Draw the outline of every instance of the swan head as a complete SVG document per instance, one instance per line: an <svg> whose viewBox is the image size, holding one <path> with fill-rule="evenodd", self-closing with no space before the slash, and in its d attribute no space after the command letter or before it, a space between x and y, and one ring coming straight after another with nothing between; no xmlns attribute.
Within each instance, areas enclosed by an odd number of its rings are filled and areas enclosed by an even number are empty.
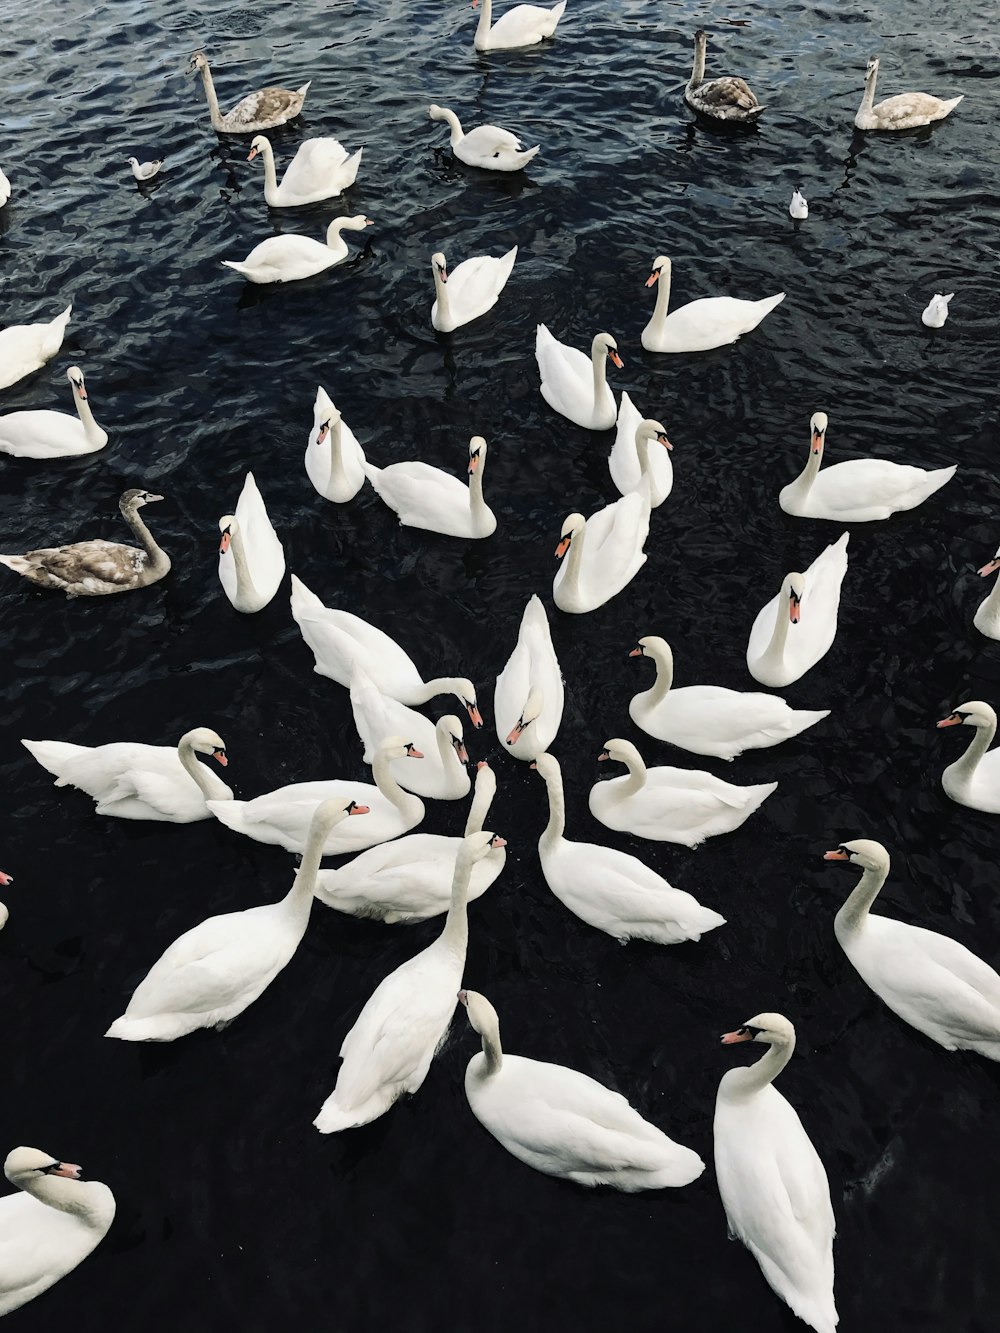
<svg viewBox="0 0 1000 1333"><path fill-rule="evenodd" d="M603 750L598 756L599 762L608 760L622 763L631 769L635 765L644 766L641 756L634 744L621 738L614 738L607 741Z"/></svg>
<svg viewBox="0 0 1000 1333"><path fill-rule="evenodd" d="M938 729L944 728L956 725L968 725L980 728L991 728L995 730L997 726L997 715L992 706L983 701L974 700L964 703L936 724Z"/></svg>
<svg viewBox="0 0 1000 1333"><path fill-rule="evenodd" d="M707 33L703 30L699 28L694 35L694 40L696 48L703 48L707 47Z"/></svg>
<svg viewBox="0 0 1000 1333"><path fill-rule="evenodd" d="M446 258L442 252L435 252L431 257L432 267L435 277L443 283L447 283L447 269Z"/></svg>
<svg viewBox="0 0 1000 1333"><path fill-rule="evenodd" d="M259 154L273 154L272 146L266 136L258 135L252 139L249 153L247 157L247 161L251 161Z"/></svg>
<svg viewBox="0 0 1000 1333"><path fill-rule="evenodd" d="M629 653L630 657L648 656L657 662L669 667L673 665L672 651L668 643L660 636L643 636L637 640L637 644Z"/></svg>
<svg viewBox="0 0 1000 1333"><path fill-rule="evenodd" d="M781 593L787 600L790 623L796 624L800 622L800 604L805 591L805 580L803 574L796 572L787 574L783 581Z"/></svg>
<svg viewBox="0 0 1000 1333"><path fill-rule="evenodd" d="M750 1019L735 1031L722 1034L721 1043L728 1045L754 1041L775 1046L786 1046L795 1042L795 1030L793 1024L784 1016L774 1013L762 1013Z"/></svg>
<svg viewBox="0 0 1000 1333"><path fill-rule="evenodd" d="M666 428L659 422L653 419L644 419L637 425L635 438L637 445L642 440L650 441L654 439L668 450L672 450L673 446L667 437Z"/></svg>
<svg viewBox="0 0 1000 1333"><path fill-rule="evenodd" d="M482 995L476 992L464 989L458 992L457 998L466 1009L469 1022L474 1031L481 1036L484 1030L488 1032L499 1031L499 1019L496 1011L490 1002Z"/></svg>
<svg viewBox="0 0 1000 1333"><path fill-rule="evenodd" d="M50 1175L79 1180L82 1175L82 1168L78 1165L62 1162L53 1158L51 1154L29 1147L22 1146L14 1149L7 1155L4 1165L4 1172L8 1180L20 1189L32 1179L42 1175Z"/></svg>
<svg viewBox="0 0 1000 1333"><path fill-rule="evenodd" d="M164 496L141 489L130 489L123 493L119 502L119 508L123 515L136 511L148 503L162 501Z"/></svg>
<svg viewBox="0 0 1000 1333"><path fill-rule="evenodd" d="M544 782L554 781L558 782L561 778L561 769L557 758L545 751L536 756L529 766L531 770L536 770L543 778Z"/></svg>
<svg viewBox="0 0 1000 1333"><path fill-rule="evenodd" d="M479 760L476 765L475 790L476 795L489 793L491 797L495 794L497 787L496 775L487 760Z"/></svg>
<svg viewBox="0 0 1000 1333"><path fill-rule="evenodd" d="M431 119L438 120L445 119L445 112L441 107L436 104L431 104L428 108L428 114Z"/></svg>
<svg viewBox="0 0 1000 1333"><path fill-rule="evenodd" d="M409 757L421 759L425 756L413 744L401 736L392 736L383 740L376 752L376 758L382 756L391 760Z"/></svg>
<svg viewBox="0 0 1000 1333"><path fill-rule="evenodd" d="M841 844L835 849L824 853L824 860L849 861L863 869L888 874L890 863L889 853L882 844L874 840L861 838L852 840Z"/></svg>
<svg viewBox="0 0 1000 1333"><path fill-rule="evenodd" d="M374 221L370 219L365 215L361 214L348 217L337 217L328 225L326 237L326 244L331 247L339 237L342 230L362 230L366 227L374 225Z"/></svg>
<svg viewBox="0 0 1000 1333"><path fill-rule="evenodd" d="M221 535L219 554L224 555L229 551L233 538L239 531L239 526L236 517L230 514L219 519L219 528Z"/></svg>
<svg viewBox="0 0 1000 1333"><path fill-rule="evenodd" d="M196 752L201 754L210 755L223 767L228 766L228 761L225 741L213 730L209 728L197 728L188 732L181 738L180 745L188 744Z"/></svg>
<svg viewBox="0 0 1000 1333"><path fill-rule="evenodd" d="M814 454L821 454L824 446L828 422L827 414L821 412L813 413L810 421L811 443L811 449Z"/></svg>
<svg viewBox="0 0 1000 1333"><path fill-rule="evenodd" d="M0 871L0 886L5 887L14 884L14 877L5 871Z"/></svg>
<svg viewBox="0 0 1000 1333"><path fill-rule="evenodd" d="M512 745L520 738L531 723L541 714L543 706L543 699L541 691L536 687L531 687L528 696L518 720L505 740L508 745Z"/></svg>
<svg viewBox="0 0 1000 1333"><path fill-rule="evenodd" d="M866 72L866 82L873 79L877 75L880 65L880 61L878 57L870 57L868 61Z"/></svg>
<svg viewBox="0 0 1000 1333"><path fill-rule="evenodd" d="M468 473L469 477L484 468L487 451L487 442L481 435L470 438L469 447Z"/></svg>
<svg viewBox="0 0 1000 1333"><path fill-rule="evenodd" d="M203 70L208 68L208 62L203 52L199 51L192 55L188 69L188 73L192 73Z"/></svg>
<svg viewBox="0 0 1000 1333"><path fill-rule="evenodd" d="M624 364L617 351L617 343L613 336L607 333L598 333L594 338L592 344L592 359L597 359L603 356L609 357L617 368L623 368Z"/></svg>
<svg viewBox="0 0 1000 1333"><path fill-rule="evenodd" d="M73 389L75 397L80 400L87 400L88 396L86 390L84 376L82 370L76 366L71 366L67 372L67 378Z"/></svg>
<svg viewBox="0 0 1000 1333"><path fill-rule="evenodd" d="M562 527L560 538L555 551L556 558L562 559L569 550L573 537L584 529L586 521L580 513L573 513L566 518Z"/></svg>
<svg viewBox="0 0 1000 1333"><path fill-rule="evenodd" d="M1000 568L1000 549L999 547L994 557L977 571L979 575L984 577L997 572Z"/></svg>
<svg viewBox="0 0 1000 1333"><path fill-rule="evenodd" d="M464 765L468 764L469 758L464 742L464 736L461 722L456 715L446 715L439 719L435 728L440 741L449 746L453 749L459 762Z"/></svg>
<svg viewBox="0 0 1000 1333"><path fill-rule="evenodd" d="M462 839L462 844L459 849L457 862L474 863L484 858L491 850L507 846L506 840L501 836L489 831L480 831L468 835Z"/></svg>
<svg viewBox="0 0 1000 1333"><path fill-rule="evenodd" d="M370 813L370 807L358 803L352 800L345 805L342 797L335 797L320 803L315 809L310 821L310 833L315 829L325 828L327 833L348 817L358 815L364 815Z"/></svg>
<svg viewBox="0 0 1000 1333"><path fill-rule="evenodd" d="M661 276L669 278L671 270L671 262L669 258L663 255L659 255L653 259L651 272L645 283L645 287L649 288L655 285Z"/></svg>

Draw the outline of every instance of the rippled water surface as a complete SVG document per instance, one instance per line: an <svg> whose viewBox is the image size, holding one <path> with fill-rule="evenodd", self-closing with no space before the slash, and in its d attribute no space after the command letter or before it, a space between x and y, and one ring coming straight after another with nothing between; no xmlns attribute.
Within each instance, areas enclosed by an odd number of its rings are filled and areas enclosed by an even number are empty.
<svg viewBox="0 0 1000 1333"><path fill-rule="evenodd" d="M108 1239L77 1272L16 1316L21 1329L433 1330L604 1329L778 1332L800 1327L727 1234L711 1164L714 1090L734 1058L717 1037L761 1010L784 1011L797 1025L800 1046L780 1081L826 1162L837 1220L837 1296L843 1330L990 1330L1000 1293L995 1253L997 1066L938 1048L898 1020L864 987L834 942L831 918L855 880L820 854L852 835L882 839L895 858L880 908L1000 959L999 820L949 803L938 779L968 733L936 733L932 723L966 698L1000 699L1000 648L971 628L983 564L1000 539L996 470L998 38L981 7L924 2L859 8L783 3L718 8L643 0L572 0L555 41L523 52L476 55L473 12L460 0L338 3L35 5L7 0L0 160L15 191L0 217L4 323L75 313L60 357L0 397L0 410L71 406L64 370L78 362L111 443L101 454L56 464L3 458L2 550L123 533L115 503L126 485L153 487L168 499L145 513L175 565L167 581L133 596L69 603L2 573L3 866L17 876L1 947L0 1150L26 1142L78 1161L115 1190L119 1213ZM54 788L18 738L171 743L192 725L214 726L229 743L229 778L244 798L293 780L366 777L346 691L314 673L282 592L258 617L235 614L216 579L217 517L232 509L247 467L253 469L294 571L329 604L368 615L407 646L427 676L459 670L476 680L488 722L469 750L494 764L501 789L489 823L509 839L507 873L472 909L467 981L497 1005L509 1050L578 1067L614 1087L710 1165L691 1188L627 1197L547 1179L514 1161L471 1118L461 1080L476 1041L461 1014L421 1093L368 1128L322 1139L310 1123L334 1081L341 1039L379 979L435 937L439 924L392 930L316 908L300 952L260 1000L229 1029L147 1049L101 1037L165 945L207 915L278 898L290 882L291 858L209 822L183 826L101 819L83 794ZM612 834L590 820L586 800L606 738L632 737L651 764L689 758L635 731L626 706L652 669L625 656L639 634L664 634L676 652L678 680L752 688L743 657L750 622L787 570L807 565L839 529L782 515L776 491L803 466L811 412L828 411L830 461L872 453L929 466L960 463L957 479L916 513L853 530L837 641L818 667L784 692L794 705L834 711L802 739L726 763L689 760L737 782L780 781L779 790L741 830L693 851ZM492 730L492 681L510 653L525 600L537 590L548 605L568 695L556 751L567 779L568 835L630 849L729 919L697 945L620 947L567 912L543 884L534 847L546 817L541 780L503 754ZM552 552L564 514L615 499L605 462L612 438L584 432L550 412L538 394L532 342L537 321L579 347L608 328L626 361L611 381L671 431L676 488L652 520L647 565L623 595L583 618L551 609ZM461 473L471 433L491 442L486 491L501 526L492 540L465 544L401 528L369 487L348 507L320 500L301 467L317 382L326 386L376 464L416 456ZM244 139L216 137L186 59L204 46L225 108L257 85L312 83L303 117L274 135L280 167L305 135L329 134L365 151L360 178L341 204L270 213ZM642 285L658 252L673 256L675 305L704 294L789 295L774 315L738 345L698 356L650 356L638 343L652 300ZM320 236L333 213L364 211L376 221L344 267L289 288L253 288L221 266L276 230ZM494 312L447 337L430 329L430 252L499 254L516 242L520 256ZM695 27L710 29L709 73L741 72L768 106L757 131L726 133L695 123L681 102ZM512 128L543 151L523 176L487 176L454 162L428 102ZM880 96L913 88L966 99L945 124L894 138L853 132L866 59L881 53ZM946 327L929 334L918 317L933 291L956 292ZM465 803L434 803L424 828L460 832ZM163 177L139 191L124 162L164 155ZM811 203L802 226L786 214L795 184Z"/></svg>

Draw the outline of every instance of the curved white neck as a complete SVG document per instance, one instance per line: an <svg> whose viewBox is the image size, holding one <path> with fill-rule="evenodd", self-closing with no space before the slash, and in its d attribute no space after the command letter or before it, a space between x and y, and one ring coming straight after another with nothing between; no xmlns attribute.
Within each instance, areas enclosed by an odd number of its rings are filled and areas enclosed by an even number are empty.
<svg viewBox="0 0 1000 1333"><path fill-rule="evenodd" d="M862 928L874 901L884 884L888 874L888 867L881 869L865 869L860 880L835 917L835 931L839 938L841 934Z"/></svg>
<svg viewBox="0 0 1000 1333"><path fill-rule="evenodd" d="M83 398L74 390L75 407L83 428L84 434L89 443L95 444L99 442L103 433L102 429L95 421L88 398Z"/></svg>
<svg viewBox="0 0 1000 1333"><path fill-rule="evenodd" d="M439 321L443 322L450 319L450 308L446 281L442 281L438 265L433 263L433 273Z"/></svg>
<svg viewBox="0 0 1000 1333"><path fill-rule="evenodd" d="M306 845L291 888L282 901L282 905L294 913L308 917L312 902L318 873L326 841L332 829L341 822L341 812L337 811L322 821L314 817L310 825ZM362 815L349 817L366 818Z"/></svg>
<svg viewBox="0 0 1000 1333"><path fill-rule="evenodd" d="M183 767L188 774L197 784L203 796L207 800L217 798L217 794L213 792L208 781L208 774L203 764L198 761L192 742L185 737L178 746L178 757Z"/></svg>
<svg viewBox="0 0 1000 1333"><path fill-rule="evenodd" d="M620 761L625 763L629 774L628 779L619 786L616 782L612 790L616 799L621 800L637 794L645 786L647 778L647 770L644 762L639 755L631 755Z"/></svg>
<svg viewBox="0 0 1000 1333"><path fill-rule="evenodd" d="M496 788L495 780L494 782L477 782L472 803L469 812L463 836L467 836L482 831L486 816L492 803Z"/></svg>
<svg viewBox="0 0 1000 1333"><path fill-rule="evenodd" d="M481 0L480 16L475 35L475 41L485 40L489 35L492 22L492 0Z"/></svg>
<svg viewBox="0 0 1000 1333"><path fill-rule="evenodd" d="M485 458L480 457L479 464L470 476L468 481L470 512L473 520L484 517L489 510L483 495L483 475L485 468Z"/></svg>
<svg viewBox="0 0 1000 1333"><path fill-rule="evenodd" d="M651 323L658 325L665 323L668 312L671 288L671 269L664 267L660 271L656 286L656 298Z"/></svg>
<svg viewBox="0 0 1000 1333"><path fill-rule="evenodd" d="M75 1181L66 1177L37 1173L33 1177L21 1184L20 1188L43 1204L64 1213L85 1217L95 1212L93 1203L88 1196L87 1182Z"/></svg>
<svg viewBox="0 0 1000 1333"><path fill-rule="evenodd" d="M951 772L955 775L969 781L982 758L988 749L994 738L996 731L996 724L975 728L975 733L964 754L950 766Z"/></svg>
<svg viewBox="0 0 1000 1333"><path fill-rule="evenodd" d="M775 616L775 620L770 640L766 649L762 655L760 661L769 663L777 667L783 663L784 652L789 628L791 621L787 595L783 591L779 596Z"/></svg>
<svg viewBox="0 0 1000 1333"><path fill-rule="evenodd" d="M141 543L147 555L149 563L148 567L150 571L170 570L170 560L166 553L160 549L140 516L137 509L130 509L123 512L123 516L136 537Z"/></svg>
<svg viewBox="0 0 1000 1333"><path fill-rule="evenodd" d="M222 118L212 76L208 64L204 63L200 70L213 126L217 130L221 128Z"/></svg>
<svg viewBox="0 0 1000 1333"><path fill-rule="evenodd" d="M804 497L809 491L820 469L823 453L822 449L818 452L814 450L810 443L809 455L805 466L797 479L791 484L791 488Z"/></svg>
<svg viewBox="0 0 1000 1333"><path fill-rule="evenodd" d="M726 1080L726 1087L727 1096L749 1097L769 1086L790 1060L795 1047L795 1040L793 1038L786 1043L778 1045L770 1045L764 1056L753 1065L742 1069L732 1071Z"/></svg>
<svg viewBox="0 0 1000 1333"><path fill-rule="evenodd" d="M467 901L473 861L460 849L453 876L451 898L447 917L438 942L450 951L464 959L468 942L468 928Z"/></svg>
<svg viewBox="0 0 1000 1333"><path fill-rule="evenodd" d="M565 827L565 801L563 784L560 770L545 778L549 805L549 820L539 840L539 846L549 850L562 839Z"/></svg>
<svg viewBox="0 0 1000 1333"><path fill-rule="evenodd" d="M237 596L240 601L249 603L257 600L257 593L247 558L241 528L235 520L230 529L230 549L232 553L236 572Z"/></svg>
<svg viewBox="0 0 1000 1333"><path fill-rule="evenodd" d="M586 530L586 523L584 526L572 534L569 549L563 558L565 565L562 581L564 588L578 594L580 590L580 579Z"/></svg>
<svg viewBox="0 0 1000 1333"><path fill-rule="evenodd" d="M448 108L441 108L442 117L450 127L450 144L454 150L461 142L464 137L464 133L457 114Z"/></svg>
<svg viewBox="0 0 1000 1333"><path fill-rule="evenodd" d="M419 799L402 789L396 779L391 768L392 761L384 751L377 751L373 759L372 770L375 784L384 797L398 810L408 817L420 803Z"/></svg>
<svg viewBox="0 0 1000 1333"><path fill-rule="evenodd" d="M346 488L349 484L344 465L344 451L342 427L342 419L338 413L331 422L328 434L327 449L329 468L329 481L341 483Z"/></svg>
<svg viewBox="0 0 1000 1333"><path fill-rule="evenodd" d="M278 193L278 184L273 152L270 145L265 149L260 151L263 159L265 181L264 190L266 202L270 202L271 197L276 197Z"/></svg>
<svg viewBox="0 0 1000 1333"><path fill-rule="evenodd" d="M649 707L655 707L662 703L671 689L674 674L673 667L672 655L665 654L659 649L651 651L647 648L644 652L653 658L656 670L656 677L653 687L649 692L648 703Z"/></svg>
<svg viewBox="0 0 1000 1333"><path fill-rule="evenodd" d="M500 1038L499 1022L491 1017L485 1022L481 1033L482 1047L486 1065L482 1071L482 1077L489 1077L498 1073L501 1068L503 1056Z"/></svg>
<svg viewBox="0 0 1000 1333"><path fill-rule="evenodd" d="M593 389L595 407L600 403L606 386L607 352L600 353L592 351Z"/></svg>
<svg viewBox="0 0 1000 1333"><path fill-rule="evenodd" d="M440 677L427 682L421 682L420 687L406 696L407 703L411 705L418 705L426 703L441 694L454 694L464 700L465 692L463 683L456 678Z"/></svg>

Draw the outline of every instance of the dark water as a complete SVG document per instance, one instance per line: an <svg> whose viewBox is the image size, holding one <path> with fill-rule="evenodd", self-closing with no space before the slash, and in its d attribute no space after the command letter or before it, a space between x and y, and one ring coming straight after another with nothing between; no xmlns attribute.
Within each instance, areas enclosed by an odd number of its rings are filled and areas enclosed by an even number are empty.
<svg viewBox="0 0 1000 1333"><path fill-rule="evenodd" d="M714 1089L734 1058L717 1036L760 1010L782 1010L798 1025L799 1049L780 1082L826 1162L838 1224L837 1297L844 1331L992 1329L1000 1287L995 1251L999 1069L972 1055L948 1055L894 1018L857 978L834 942L831 918L855 879L819 856L848 836L878 837L895 857L882 910L957 937L993 963L1000 959L999 821L947 802L938 775L967 736L935 733L934 720L968 698L1000 699L1000 649L971 628L983 584L973 573L1000 541L996 469L998 38L979 7L922 3L861 10L778 3L730 12L683 4L572 0L556 41L525 52L476 56L465 3L65 4L45 11L8 0L2 154L15 194L0 216L5 322L51 317L72 298L75 312L61 356L2 397L2 409L70 406L65 367L81 363L108 449L64 464L3 459L2 549L16 551L88 535L123 536L115 504L125 486L148 485L169 497L147 513L175 568L155 589L86 605L36 593L3 570L3 866L17 876L1 946L0 1151L24 1141L79 1162L116 1192L118 1221L82 1269L16 1316L24 1330L189 1329L618 1329L776 1332L800 1327L727 1234L711 1168L691 1188L629 1198L549 1180L512 1160L471 1118L460 1081L476 1040L461 1018L418 1096L366 1129L322 1139L310 1123L334 1081L340 1040L378 980L434 937L438 924L392 931L316 908L300 952L258 1003L228 1030L143 1049L101 1038L161 949L206 915L277 898L289 884L290 858L209 822L185 826L100 819L82 794L54 790L17 738L171 743L192 725L214 726L227 739L236 793L248 797L290 781L366 774L345 691L315 674L282 593L259 617L234 613L216 580L217 524L252 466L295 572L328 603L367 614L406 645L427 675L460 670L477 681L485 713L529 594L549 595L561 518L615 498L604 461L611 443L550 414L536 390L535 322L581 347L608 328L626 360L612 382L667 425L676 448L674 494L653 516L646 567L624 594L588 617L551 616L568 695L556 750L568 781L569 835L631 849L730 920L698 945L623 947L574 918L546 890L534 848L546 815L541 781L480 732L469 750L494 762L501 788L490 823L510 841L507 873L472 909L467 982L494 1000L510 1050L579 1067L609 1084L710 1163ZM783 516L775 495L803 464L811 411L829 411L831 461L871 452L932 467L959 461L957 480L915 514L854 529L835 648L786 697L834 714L799 741L727 764L690 760L741 783L779 779L779 790L741 830L692 852L617 836L591 822L585 800L608 736L633 737L650 763L689 761L631 727L626 703L651 670L625 657L637 634L662 633L675 647L679 680L747 688L745 640L756 609L839 530ZM356 262L289 289L251 288L219 266L277 229L322 235L331 205L269 216L242 140L217 141L186 58L204 45L225 107L264 82L312 83L304 117L274 136L282 161L304 135L333 134L366 154L347 209L376 219ZM486 490L501 527L489 542L462 544L400 528L369 489L348 507L319 500L301 468L316 383L324 383L376 464L415 455L460 472L471 433L491 442ZM674 300L788 291L784 305L740 345L697 356L651 357L638 344L652 301L641 285L657 252L674 257ZM430 252L499 254L516 241L520 258L496 311L447 338L432 334ZM709 73L742 72L768 107L758 132L732 135L695 125L681 102L694 28L710 27ZM544 149L525 177L486 177L452 162L429 101L512 128ZM897 138L855 135L851 124L869 54L882 53L881 96L911 88L967 98L946 124ZM956 292L948 325L932 336L918 315L934 290ZM123 159L166 156L161 182L138 192ZM430 804L426 830L459 832L465 805ZM793 185L809 197L810 220L798 227L786 215Z"/></svg>

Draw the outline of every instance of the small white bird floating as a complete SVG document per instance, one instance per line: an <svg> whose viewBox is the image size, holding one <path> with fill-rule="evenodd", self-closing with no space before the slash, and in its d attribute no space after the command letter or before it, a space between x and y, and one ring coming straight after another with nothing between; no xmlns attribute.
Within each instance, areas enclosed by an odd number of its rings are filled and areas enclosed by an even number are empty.
<svg viewBox="0 0 1000 1333"><path fill-rule="evenodd" d="M482 0L482 8L474 39L475 50L482 52L496 50L513 49L536 44L554 35L558 23L566 8L566 0L562 0L550 9L530 4L519 4L507 11L493 25L492 20L492 0ZM472 0L472 7L476 9L480 0Z"/></svg>
<svg viewBox="0 0 1000 1333"><path fill-rule="evenodd" d="M365 454L350 427L342 421L342 416L322 386L319 386L314 404L314 421L304 459L306 473L317 492L331 502L345 503L353 499L365 482Z"/></svg>
<svg viewBox="0 0 1000 1333"><path fill-rule="evenodd" d="M73 307L69 304L64 311L49 322L26 325L14 325L0 331L0 389L6 388L39 369L56 355L61 348Z"/></svg>
<svg viewBox="0 0 1000 1333"><path fill-rule="evenodd" d="M245 482L234 513L225 515L219 520L219 529L222 535L219 550L219 577L227 597L237 611L250 614L261 611L274 597L285 573L285 563L282 545L274 529L252 472L247 472Z"/></svg>
<svg viewBox="0 0 1000 1333"><path fill-rule="evenodd" d="M488 124L478 126L464 133L457 114L448 108L432 104L427 108L430 119L446 121L450 128L450 145L454 156L467 165L487 170L509 172L521 170L540 150L540 145L522 151L520 139L510 131Z"/></svg>
<svg viewBox="0 0 1000 1333"><path fill-rule="evenodd" d="M159 172L164 163L161 159L139 163L135 157L129 157L127 161L131 168L133 176L136 182L143 183L153 179Z"/></svg>
<svg viewBox="0 0 1000 1333"><path fill-rule="evenodd" d="M360 214L352 217L337 217L329 225L324 243L302 235L282 235L269 237L253 248L244 261L221 261L224 265L236 271L255 284L281 283L299 280L316 275L344 261L350 252L340 233L344 230L361 231L375 223L370 219Z"/></svg>
<svg viewBox="0 0 1000 1333"><path fill-rule="evenodd" d="M294 91L275 86L269 86L245 96L228 113L221 113L208 61L201 51L192 55L189 73L199 71L202 78L213 127L218 133L247 134L274 128L285 123L299 114L311 81Z"/></svg>
<svg viewBox="0 0 1000 1333"><path fill-rule="evenodd" d="M692 73L685 89L684 100L694 110L712 119L734 122L753 123L765 108L742 78L735 76L723 76L706 81L704 77L707 45L707 35L702 29L695 33L695 51Z"/></svg>
<svg viewBox="0 0 1000 1333"><path fill-rule="evenodd" d="M359 149L352 155L333 137L320 137L303 140L295 156L286 168L280 184L277 180L272 144L264 135L258 135L252 141L247 161L251 161L260 153L264 163L264 198L269 207L294 207L321 201L339 194L355 183L364 149Z"/></svg>
<svg viewBox="0 0 1000 1333"><path fill-rule="evenodd" d="M66 373L72 389L77 416L46 409L19 411L0 416L0 452L20 457L47 459L75 456L96 452L108 443L108 433L94 420L82 370L73 365Z"/></svg>
<svg viewBox="0 0 1000 1333"><path fill-rule="evenodd" d="M439 251L432 255L432 267L435 289L435 299L431 311L431 324L438 332L450 332L488 312L496 303L510 276L517 254L516 245L501 257L479 256L464 261L449 273L444 254Z"/></svg>
<svg viewBox="0 0 1000 1333"><path fill-rule="evenodd" d="M0 170L0 207L3 207L9 199L11 194L11 188L9 180L1 168Z"/></svg>
<svg viewBox="0 0 1000 1333"><path fill-rule="evenodd" d="M921 314L921 321L926 327L935 328L941 328L948 318L949 310L949 304L953 297L954 293L947 294L935 294Z"/></svg>
<svg viewBox="0 0 1000 1333"><path fill-rule="evenodd" d="M794 189L792 194L789 209L790 216L794 219L799 220L805 220L809 213L807 200L798 189Z"/></svg>
<svg viewBox="0 0 1000 1333"><path fill-rule="evenodd" d="M876 56L868 61L864 95L854 121L856 128L863 130L881 130L896 131L920 127L945 118L963 99L964 94L949 100L943 100L929 94L909 92L891 97L873 106L877 76L880 62Z"/></svg>

